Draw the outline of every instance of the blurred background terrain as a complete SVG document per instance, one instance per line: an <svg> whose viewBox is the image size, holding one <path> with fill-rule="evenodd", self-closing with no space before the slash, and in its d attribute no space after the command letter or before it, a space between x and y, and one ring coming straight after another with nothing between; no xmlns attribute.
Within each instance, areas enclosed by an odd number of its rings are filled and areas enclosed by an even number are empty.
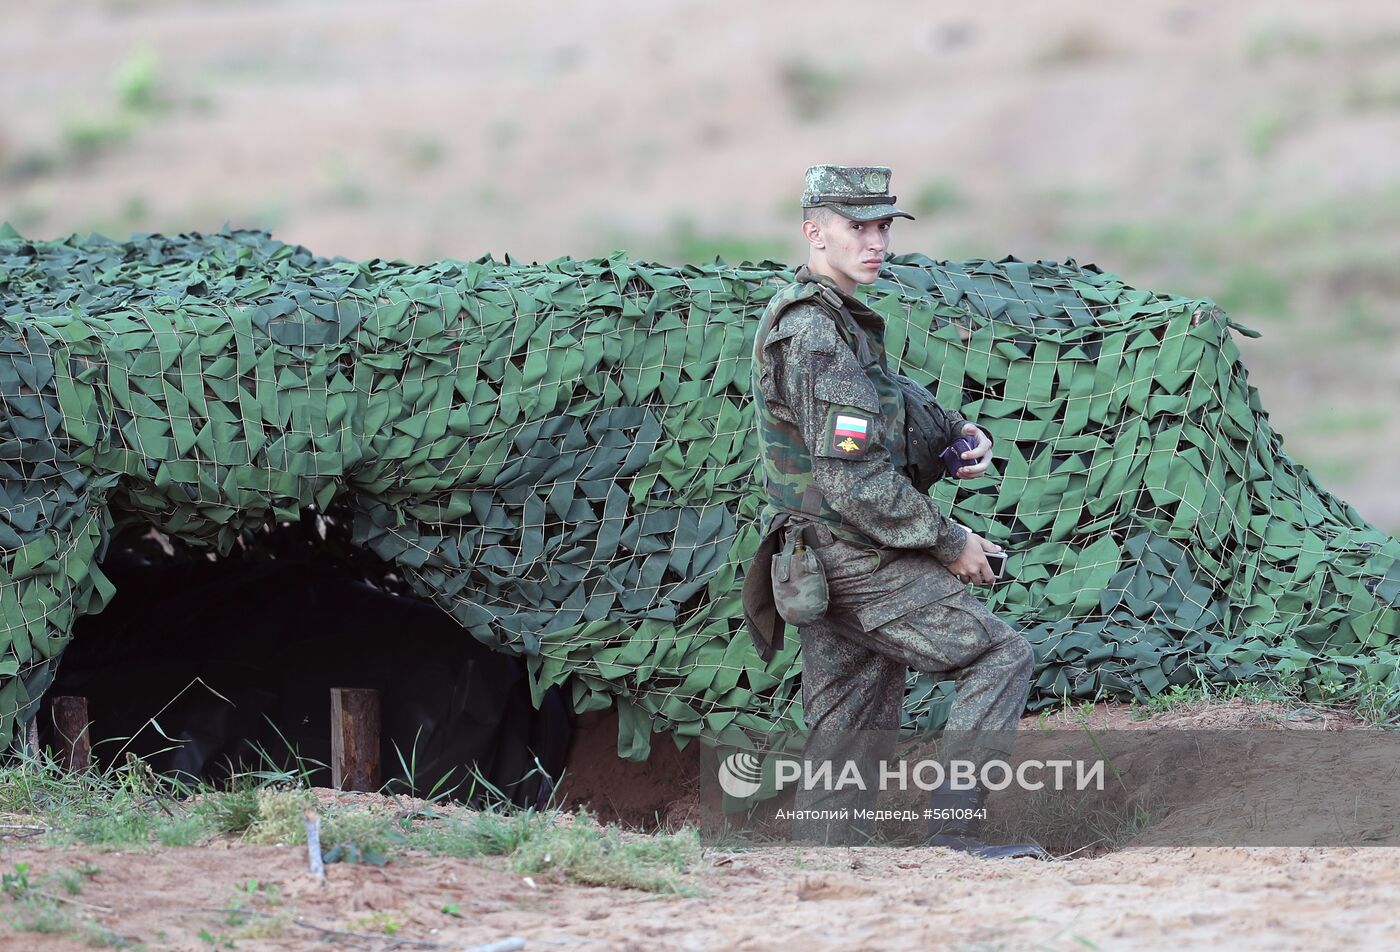
<svg viewBox="0 0 1400 952"><path fill-rule="evenodd" d="M260 227L323 254L356 258L591 257L617 250L674 264L714 258L802 260L797 201L804 166L820 162L891 165L894 191L919 220L897 223L893 249L944 258L1017 256L1094 262L1137 286L1212 297L1263 337L1239 340L1253 381L1292 455L1383 530L1400 532L1400 255L1400 4L1379 0L1234 2L862 4L630 0L575 4L336 0L34 0L7 8L0 38L0 216L30 238Z"/></svg>

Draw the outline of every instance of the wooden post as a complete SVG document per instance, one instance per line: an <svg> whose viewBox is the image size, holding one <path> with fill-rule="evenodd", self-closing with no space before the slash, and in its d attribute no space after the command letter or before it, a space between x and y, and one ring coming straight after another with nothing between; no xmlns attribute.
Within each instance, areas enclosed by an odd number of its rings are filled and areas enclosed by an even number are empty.
<svg viewBox="0 0 1400 952"><path fill-rule="evenodd" d="M54 696L51 703L51 711L56 732L60 764L68 771L86 770L91 764L91 751L89 731L88 701L85 697L69 696Z"/></svg>
<svg viewBox="0 0 1400 952"><path fill-rule="evenodd" d="M380 700L377 690L354 688L331 688L332 784L335 789L358 791L374 791L380 787Z"/></svg>

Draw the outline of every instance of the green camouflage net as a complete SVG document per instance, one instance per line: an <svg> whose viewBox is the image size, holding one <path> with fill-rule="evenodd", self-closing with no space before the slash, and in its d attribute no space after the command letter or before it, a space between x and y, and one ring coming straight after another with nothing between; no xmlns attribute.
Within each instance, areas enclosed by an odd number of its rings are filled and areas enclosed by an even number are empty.
<svg viewBox="0 0 1400 952"><path fill-rule="evenodd" d="M759 731L800 726L796 639L768 665L760 661L740 627L742 573L757 546L756 443L748 394L752 334L768 298L791 277L780 263L669 267L614 257L538 264L323 259L260 232L27 241L5 226L0 238L0 742L32 716L79 614L100 611L112 592L98 565L113 529L141 524L222 554L265 524L338 503L354 513L353 536L488 646L526 656L536 695L567 680L577 711L618 706L622 756L645 758L653 732L672 731L678 743L735 728ZM934 492L959 520L1009 548L1011 582L990 591L990 606L1021 627L1037 650L1032 710L1068 698L1151 696L1177 684L1277 676L1315 697L1352 697L1371 686L1398 689L1395 643L1400 630L1400 548L1285 456L1241 364L1226 317L1211 301L1133 290L1113 275L1070 262L937 262L916 254L893 258L868 296L887 319L891 361L997 437L997 478L940 483ZM905 710L909 721L933 726L945 712L949 685L914 681Z"/></svg>

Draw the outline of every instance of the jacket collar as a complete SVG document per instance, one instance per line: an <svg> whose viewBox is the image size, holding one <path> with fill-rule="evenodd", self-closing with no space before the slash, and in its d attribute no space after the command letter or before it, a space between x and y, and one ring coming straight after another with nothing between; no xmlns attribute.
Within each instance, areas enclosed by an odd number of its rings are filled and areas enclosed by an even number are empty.
<svg viewBox="0 0 1400 952"><path fill-rule="evenodd" d="M836 293L853 317L864 323L875 323L883 328L883 319L861 300L844 292L831 277L811 272L807 264L797 267L794 278L798 282L815 282Z"/></svg>

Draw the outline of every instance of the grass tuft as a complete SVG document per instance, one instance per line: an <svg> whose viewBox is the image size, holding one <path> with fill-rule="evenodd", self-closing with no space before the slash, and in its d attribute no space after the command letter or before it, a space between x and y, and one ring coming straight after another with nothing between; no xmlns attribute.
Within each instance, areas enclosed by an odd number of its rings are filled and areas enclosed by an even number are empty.
<svg viewBox="0 0 1400 952"><path fill-rule="evenodd" d="M559 872L570 880L584 884L636 889L655 892L686 894L693 892L680 878L700 854L699 834L693 829L667 834L628 836L616 827L599 827L587 821L587 815L581 813L568 825L552 823L540 830L541 835L528 839L514 854L515 866L523 872L536 873Z"/></svg>
<svg viewBox="0 0 1400 952"><path fill-rule="evenodd" d="M1166 714L1186 712L1217 704L1228 704L1236 700L1259 704L1276 703L1291 709L1300 705L1299 696L1281 685L1264 682L1237 682L1220 687L1202 679L1198 683L1187 685L1174 685L1161 694L1132 702L1130 717L1135 720L1143 720Z"/></svg>
<svg viewBox="0 0 1400 952"><path fill-rule="evenodd" d="M381 797L321 804L306 783L305 762L296 770L258 770L236 775L221 790L157 775L132 755L120 766L65 772L49 752L37 755L21 751L0 766L0 812L34 821L36 846L81 842L104 848L143 849L153 845L190 846L218 836L238 837L246 843L305 846L307 811L318 811L324 861L383 865L410 849L452 857L503 857L520 873L581 883L689 896L699 892L686 875L702 853L696 829L650 836L597 825L587 813L565 814L552 804L543 811L518 808L474 770L466 779L472 795L486 798L489 808L477 811L446 802L454 789L445 777L427 791L436 799L390 808ZM39 877L26 863L0 873L0 921L13 933L51 934L97 946L127 948L133 942L95 922L78 896L98 867L86 865L56 868ZM201 941L212 948L237 948L243 943L278 939L293 920L276 885L252 878L239 883L216 931L201 930ZM401 924L388 918L372 928L392 936Z"/></svg>
<svg viewBox="0 0 1400 952"><path fill-rule="evenodd" d="M243 781L235 780L228 790L207 792L194 807L194 812L203 818L213 832L220 834L241 834L254 824L259 818L258 788Z"/></svg>
<svg viewBox="0 0 1400 952"><path fill-rule="evenodd" d="M1116 851L1128 845L1164 815L1163 807L1129 798L1093 797L1065 790L1047 790L1033 794L1013 811L991 810L987 821L988 841L993 842L1035 842L1052 855L1065 856L1086 851Z"/></svg>
<svg viewBox="0 0 1400 952"><path fill-rule="evenodd" d="M511 812L485 811L463 817L451 816L419 826L407 836L408 846L433 854L464 858L495 855L510 856L515 869L528 874L555 874L579 883L685 895L694 894L695 889L683 876L700 855L699 833L692 827L671 833L646 835L627 833L614 826L599 827L584 810L570 816L559 811L525 811Z"/></svg>
<svg viewBox="0 0 1400 952"><path fill-rule="evenodd" d="M305 816L307 810L315 807L315 800L310 790L303 788L278 786L259 789L255 793L256 815L243 832L243 838L246 842L265 845L293 845L306 843Z"/></svg>

